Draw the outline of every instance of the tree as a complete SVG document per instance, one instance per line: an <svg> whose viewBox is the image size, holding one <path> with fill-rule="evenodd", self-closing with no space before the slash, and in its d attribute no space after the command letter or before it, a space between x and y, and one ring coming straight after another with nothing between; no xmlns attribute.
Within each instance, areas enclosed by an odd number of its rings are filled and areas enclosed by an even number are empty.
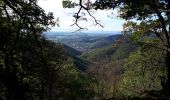
<svg viewBox="0 0 170 100"><path fill-rule="evenodd" d="M74 2L67 0L63 0L62 2L63 8L74 8L77 4Z"/></svg>
<svg viewBox="0 0 170 100"><path fill-rule="evenodd" d="M44 49L41 43L43 39L41 35L42 32L48 29L50 25L54 25L53 17L53 13L46 14L43 9L38 6L37 4L37 0L0 0L0 55L0 77L1 99L4 100L17 100L28 99L27 95L30 99L35 97L35 91L32 90L37 90L36 85L40 83L39 76L39 75L41 75L36 72L46 68L41 66L46 66L46 61L44 60L44 56L43 51Z"/></svg>
<svg viewBox="0 0 170 100"><path fill-rule="evenodd" d="M124 69L123 67L124 72L121 79L118 84L119 84L118 89L119 90L118 95L125 96L140 96L146 93L146 91L156 90L158 91L162 89L161 83L162 85L165 74L166 73L164 65L164 60L165 52L159 49L155 49L154 47L148 47L146 48L140 48L135 52L131 53L129 57L126 60L125 58L125 62Z"/></svg>
<svg viewBox="0 0 170 100"><path fill-rule="evenodd" d="M161 49L165 51L166 51L166 55L165 60L166 58L167 77L166 84L164 88L170 90L170 37L169 39L170 33L170 1L168 0L141 0L143 1L139 0L99 0L94 3L94 7L97 9L106 9L115 8L119 8L119 11L120 17L127 20L136 19L140 21L144 21L147 23L142 23L146 26L148 23L150 27L149 28L145 27L148 30L144 31L143 28L142 31L139 33L146 34L151 33L155 35L162 43L160 46ZM131 31L132 31L135 35L137 30L139 32L141 29L133 27ZM153 25L156 25L157 27L158 28L154 28ZM80 4L81 2L83 0L80 0ZM81 4L80 6L82 6ZM139 37L138 39L140 39Z"/></svg>
<svg viewBox="0 0 170 100"><path fill-rule="evenodd" d="M92 86L94 81L87 76L83 74L80 75L80 73L77 69L72 58L67 53L61 44L57 44L53 42L47 40L43 37L42 32L47 31L49 27L55 25L54 18L52 13L46 14L44 10L37 5L37 0L0 0L0 99L3 100L45 100L68 99L78 99L82 98L89 99L94 96L93 94L95 93Z"/></svg>

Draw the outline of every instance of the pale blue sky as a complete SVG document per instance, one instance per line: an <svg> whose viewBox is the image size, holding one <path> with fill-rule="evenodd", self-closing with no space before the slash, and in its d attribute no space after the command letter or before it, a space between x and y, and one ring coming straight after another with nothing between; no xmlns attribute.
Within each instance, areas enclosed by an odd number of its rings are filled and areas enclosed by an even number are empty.
<svg viewBox="0 0 170 100"><path fill-rule="evenodd" d="M87 14L83 17L88 19L86 20L88 21L79 21L79 25L83 27L88 29L88 31L122 31L122 25L125 21L120 19L120 18L115 17L117 16L117 10L90 10L91 14L98 20L100 20L100 23L105 27L103 28L99 26L95 26L94 24L94 20L85 12L87 11L81 11ZM78 7L76 8L68 9L63 9L62 6L62 0L40 0L39 3L40 6L47 12L53 12L56 19L59 17L60 23L60 27L57 26L53 27L51 31L75 31L79 28L76 26L69 26L72 25L74 22L74 17L72 17L74 13L76 13L78 11Z"/></svg>

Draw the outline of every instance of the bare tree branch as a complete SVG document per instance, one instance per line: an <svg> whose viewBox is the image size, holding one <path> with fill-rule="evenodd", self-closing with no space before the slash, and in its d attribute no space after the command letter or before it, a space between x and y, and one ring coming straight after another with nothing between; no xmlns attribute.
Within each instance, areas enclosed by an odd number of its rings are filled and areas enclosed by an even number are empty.
<svg viewBox="0 0 170 100"><path fill-rule="evenodd" d="M87 28L85 28L81 27L78 23L78 21L80 17L79 15L82 9L82 8L81 6L78 12L77 12L75 16L74 16L76 20L74 21L76 22L71 25L72 26L76 25L76 26L80 29L76 30L76 32L82 30Z"/></svg>
<svg viewBox="0 0 170 100"><path fill-rule="evenodd" d="M79 5L80 7L78 11L74 17L75 17L75 24L74 22L71 26L77 25L76 26L80 29L76 30L76 32L81 30L88 29L86 28L81 27L78 23L79 19L81 16L79 15L82 9L86 10L90 17L92 17L95 23L95 25L99 25L101 27L105 27L103 25L98 22L100 21L96 19L89 11L89 7L85 7L82 2L82 0L79 0Z"/></svg>
<svg viewBox="0 0 170 100"><path fill-rule="evenodd" d="M90 10L87 10L88 14L93 18L97 26L98 25L101 27L105 27L103 25L99 23L99 20L95 20L97 19L88 11Z"/></svg>

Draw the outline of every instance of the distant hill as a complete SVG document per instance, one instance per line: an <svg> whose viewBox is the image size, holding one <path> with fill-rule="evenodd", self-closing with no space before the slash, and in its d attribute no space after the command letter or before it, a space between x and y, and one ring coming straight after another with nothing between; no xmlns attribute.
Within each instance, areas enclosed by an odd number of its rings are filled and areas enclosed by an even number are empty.
<svg viewBox="0 0 170 100"><path fill-rule="evenodd" d="M55 42L59 42L63 44L65 44L79 51L85 52L94 49L109 45L111 43L115 40L121 36L120 32L108 32L110 31L106 32L97 32L93 31L95 32L82 32L78 33L66 32L50 32L44 33L44 35L46 38Z"/></svg>
<svg viewBox="0 0 170 100"><path fill-rule="evenodd" d="M114 49L112 45L108 45L110 46L107 46L95 49L91 50L92 51L82 53L81 57L86 59L89 60L94 60L98 58L110 58L113 53L115 52L115 47Z"/></svg>
<svg viewBox="0 0 170 100"><path fill-rule="evenodd" d="M109 45L115 43L113 42L117 42L115 41L122 37L122 35L120 34L114 34L116 35L111 35L107 37L105 37L97 41L92 44L90 49L92 49L101 48Z"/></svg>
<svg viewBox="0 0 170 100"><path fill-rule="evenodd" d="M82 52L79 51L65 44L63 44L63 46L68 53L72 56L76 56L81 55Z"/></svg>
<svg viewBox="0 0 170 100"><path fill-rule="evenodd" d="M61 39L66 43L62 43L63 45L63 46L67 52L73 59L74 64L76 65L78 69L82 71L86 70L91 63L97 59L103 59L109 61L107 62L111 62L113 60L117 60L128 57L129 53L133 51L135 47L134 46L131 42L129 42L127 38L123 38L125 37L121 34L109 35L110 36L102 35L93 35L89 36L87 35L73 36L72 37L65 34L61 34ZM85 48L89 48L86 52L82 52L78 50L80 49L77 50L77 47L81 47L85 49ZM117 42L120 42L118 45ZM114 45L117 44L116 46ZM76 48L73 48L74 47Z"/></svg>
<svg viewBox="0 0 170 100"><path fill-rule="evenodd" d="M134 44L129 41L121 35L116 35L115 37L113 36L108 37L102 40L106 42L104 43L103 45L101 40L101 43L99 42L95 45L99 46L94 49L90 51L82 53L81 57L89 60L95 60L99 58L101 59L105 58L104 59L112 60L116 60L128 57L131 51L132 52L136 48ZM122 42L118 44L117 45L117 41L120 41L120 38Z"/></svg>
<svg viewBox="0 0 170 100"><path fill-rule="evenodd" d="M84 71L87 69L90 64L91 63L87 60L81 58L79 57L74 57L76 56L72 57L73 59L74 64L76 65L79 70Z"/></svg>
<svg viewBox="0 0 170 100"><path fill-rule="evenodd" d="M71 57L73 59L73 63L76 65L77 69L82 70L80 71L85 71L90 63L91 62L89 62L86 60L80 58L77 56L81 55L81 52L71 47L64 44L63 45L63 46L66 51Z"/></svg>

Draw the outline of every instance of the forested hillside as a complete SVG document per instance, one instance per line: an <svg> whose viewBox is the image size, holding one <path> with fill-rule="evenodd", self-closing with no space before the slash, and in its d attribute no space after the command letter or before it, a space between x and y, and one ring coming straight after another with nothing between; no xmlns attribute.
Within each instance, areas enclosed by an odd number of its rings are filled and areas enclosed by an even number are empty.
<svg viewBox="0 0 170 100"><path fill-rule="evenodd" d="M66 9L78 8L78 12L72 15L74 23L70 26L78 26L78 33L68 32L49 32L50 28L54 27L55 25L60 26L60 18L55 19L52 12L46 13L46 11L40 7L37 0L0 0L0 100L146 100L170 100L170 29L170 0L98 0L94 1L88 0L87 1L79 0L79 3L74 2L67 0L63 0L63 7ZM96 12L90 12L96 10L104 11L111 10L114 9L118 9L118 17L127 20L127 22L123 24L123 31L104 31L80 32L87 28L81 27L79 21L83 20L87 22L91 22L84 17L87 13L92 19L94 26L105 27L92 15ZM81 13L83 9L86 13Z"/></svg>
<svg viewBox="0 0 170 100"><path fill-rule="evenodd" d="M52 100L61 99L68 100L68 99L72 100L76 100L82 99L86 100L90 98L93 98L96 92L94 88L96 80L90 77L78 69L74 60L70 54L64 48L61 44L50 41L41 35L44 31L48 30L48 26L56 24L53 19L53 13L46 14L43 9L42 9L37 5L37 1L27 0L29 1L21 0L14 1L10 0L0 0L0 32L1 36L0 37L0 99L3 100ZM76 54L80 52L74 53Z"/></svg>
<svg viewBox="0 0 170 100"><path fill-rule="evenodd" d="M161 66L164 66L164 58L163 60L164 53L159 50L152 47L148 48L141 48L140 45L136 44L137 43L133 41L133 36L120 34L121 35L112 35L105 37L102 38L95 42L90 42L92 43L88 45L97 45L97 47L91 49L78 55L74 55L74 52L71 52L72 51L76 51L69 48L65 48L67 52L68 51L70 50L69 55L73 54L74 61L78 62L77 67L79 69L92 77L96 79L98 87L94 88L97 89L98 98L102 99L106 98L110 98L114 95L115 98L122 99L128 96L132 97L142 95L147 95L147 91L153 90L158 91L162 89L162 86L163 80L165 76L165 69ZM144 37L146 38L150 38L150 36L146 36ZM154 64L154 61L160 61L159 63L155 62ZM155 53L150 51L155 50ZM101 44L102 42L106 45ZM149 54L151 56L146 56ZM158 93L157 95L162 95ZM151 37L156 38L152 36L151 36ZM86 44L86 40L85 43L83 44Z"/></svg>

